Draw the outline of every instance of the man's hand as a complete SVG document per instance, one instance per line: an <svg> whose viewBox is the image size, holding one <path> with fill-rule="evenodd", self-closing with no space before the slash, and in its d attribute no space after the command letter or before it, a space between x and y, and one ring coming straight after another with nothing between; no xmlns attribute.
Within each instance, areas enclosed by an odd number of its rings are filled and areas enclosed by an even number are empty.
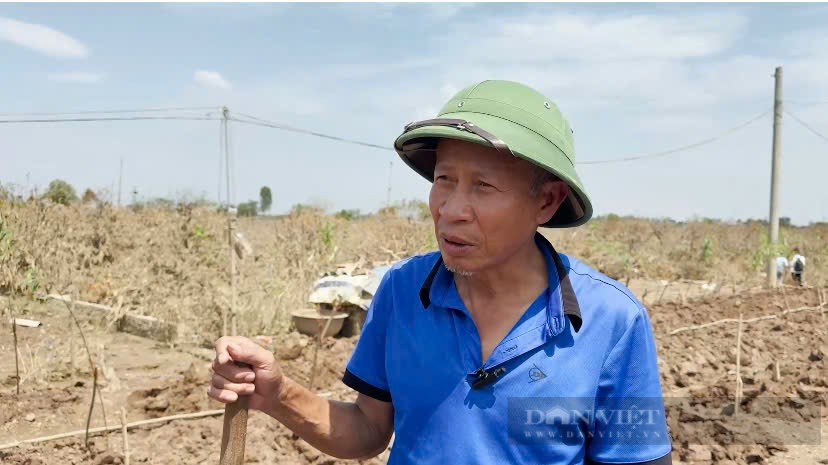
<svg viewBox="0 0 828 465"><path fill-rule="evenodd" d="M223 403L234 403L240 396L249 395L250 399L249 407L256 410L265 411L273 407L276 402L284 380L282 370L277 364L272 353L263 348L248 338L240 337L229 337L225 336L218 339L215 343L216 356L212 364L213 375L208 392L209 397Z"/></svg>
<svg viewBox="0 0 828 465"><path fill-rule="evenodd" d="M251 340L243 337L222 337L215 342L216 357L212 364L213 374L207 396L223 403L233 403L241 396L249 396L249 408L264 412L280 422L319 450L335 457L352 459L372 457L386 449L393 432L393 404L359 394L355 403L329 400L320 397L284 375L271 353Z"/></svg>

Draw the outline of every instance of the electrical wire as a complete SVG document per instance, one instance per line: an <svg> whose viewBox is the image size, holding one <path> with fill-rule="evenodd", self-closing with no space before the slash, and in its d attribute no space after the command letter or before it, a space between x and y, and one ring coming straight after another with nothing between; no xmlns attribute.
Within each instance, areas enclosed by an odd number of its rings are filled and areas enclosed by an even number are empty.
<svg viewBox="0 0 828 465"><path fill-rule="evenodd" d="M219 118L203 116L124 116L120 117L94 117L60 118L47 118L25 119L0 119L0 124L35 123L55 123L78 122L113 121L159 120L188 120L192 121L209 120L218 120Z"/></svg>
<svg viewBox="0 0 828 465"><path fill-rule="evenodd" d="M700 147L711 143L728 136L748 126L758 120L771 113L770 109L743 123L733 127L717 135L697 142L672 149L644 155L633 156L616 159L596 160L591 160L576 162L576 164L583 165L590 165L619 163L658 158Z"/></svg>
<svg viewBox="0 0 828 465"><path fill-rule="evenodd" d="M385 150L392 150L390 147L341 137L322 133L315 131L294 127L270 121L246 114L233 112L232 114L241 116L247 119L242 119L232 116L228 119L242 123L255 125L309 135L350 144Z"/></svg>
<svg viewBox="0 0 828 465"><path fill-rule="evenodd" d="M90 110L71 112L46 112L24 113L0 113L1 117L21 117L48 116L67 116L76 115L99 114L118 114L141 113L180 111L193 111L214 110L218 107L210 106L203 106L201 107L180 107L158 108L133 109L127 110Z"/></svg>
<svg viewBox="0 0 828 465"><path fill-rule="evenodd" d="M797 122L804 127L817 136L828 142L828 137L827 137L799 118L797 116L786 110L784 112L793 118Z"/></svg>
<svg viewBox="0 0 828 465"><path fill-rule="evenodd" d="M770 110L761 113L747 121L712 137L690 144L654 153L614 159L580 161L575 164L582 165L591 165L621 163L659 158L707 145L732 134L746 127L769 114ZM232 112L228 120L251 125L266 127L303 134L349 144L390 151L394 149L386 146L332 135L279 123L243 113ZM16 119L0 119L0 124L74 122L117 121L152 120L176 120L209 121L221 120L222 118L207 114L211 116L177 116L169 115L135 116L91 117ZM787 113L815 134L824 139L828 139L792 114ZM177 109L172 108L164 109L147 109L139 111L162 111L185 110L183 106ZM186 110L206 108L214 109L214 107L190 107ZM70 114L86 114L95 112L76 112ZM232 166L224 166L224 170L232 170Z"/></svg>
<svg viewBox="0 0 828 465"><path fill-rule="evenodd" d="M796 106L809 107L813 106L828 105L828 101L814 101L810 102L794 101L787 100L786 99L785 104L792 104Z"/></svg>

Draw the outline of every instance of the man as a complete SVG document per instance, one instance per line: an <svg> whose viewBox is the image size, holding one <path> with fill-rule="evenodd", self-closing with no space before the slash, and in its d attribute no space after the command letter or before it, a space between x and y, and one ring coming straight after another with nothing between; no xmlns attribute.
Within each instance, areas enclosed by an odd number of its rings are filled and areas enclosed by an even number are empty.
<svg viewBox="0 0 828 465"><path fill-rule="evenodd" d="M785 257L780 255L776 259L776 268L777 286L783 285L783 279L785 271L789 265L788 261Z"/></svg>
<svg viewBox="0 0 828 465"><path fill-rule="evenodd" d="M803 274L805 269L806 261L804 256L800 254L799 248L793 248L794 255L790 261L791 265L791 269L792 277L795 283L799 286L803 286Z"/></svg>
<svg viewBox="0 0 828 465"><path fill-rule="evenodd" d="M585 223L592 214L592 205L574 169L572 130L555 105L541 94L518 83L488 80L460 91L443 108L436 119L409 124L394 144L405 163L432 183L429 203L440 251L405 259L385 274L373 300L360 338L342 380L359 393L354 403L323 400L282 374L271 354L244 338L220 338L217 343L210 397L229 403L250 394L250 407L268 413L321 451L342 458L366 458L384 451L395 432L389 464L494 464L671 463L653 336L646 310L624 286L570 257L557 253L537 227L571 227ZM248 363L253 369L238 368L232 361Z"/></svg>

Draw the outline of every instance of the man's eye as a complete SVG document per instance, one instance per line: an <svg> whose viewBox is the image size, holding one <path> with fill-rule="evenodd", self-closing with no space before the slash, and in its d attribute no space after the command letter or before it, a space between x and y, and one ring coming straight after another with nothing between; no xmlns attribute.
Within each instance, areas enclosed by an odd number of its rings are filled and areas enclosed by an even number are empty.
<svg viewBox="0 0 828 465"><path fill-rule="evenodd" d="M478 183L477 183L479 187L492 188L494 188L494 186L490 184L483 181L478 181Z"/></svg>

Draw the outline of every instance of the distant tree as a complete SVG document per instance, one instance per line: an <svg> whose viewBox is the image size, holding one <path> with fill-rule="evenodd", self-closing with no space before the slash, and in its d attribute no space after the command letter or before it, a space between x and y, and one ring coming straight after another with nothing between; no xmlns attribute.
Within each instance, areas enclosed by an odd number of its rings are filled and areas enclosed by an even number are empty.
<svg viewBox="0 0 828 465"><path fill-rule="evenodd" d="M67 182L56 178L55 180L51 181L46 192L43 195L43 197L50 200L55 203L65 205L78 200L74 187Z"/></svg>
<svg viewBox="0 0 828 465"><path fill-rule="evenodd" d="M241 203L238 205L238 209L237 211L239 216L257 216L257 202L252 200L247 202Z"/></svg>
<svg viewBox="0 0 828 465"><path fill-rule="evenodd" d="M312 204L307 204L299 203L294 205L291 209L290 214L293 215L309 214L316 215L324 215L326 211L322 207Z"/></svg>
<svg viewBox="0 0 828 465"><path fill-rule="evenodd" d="M779 222L780 226L784 226L788 227L791 226L791 218L789 217L780 217Z"/></svg>
<svg viewBox="0 0 828 465"><path fill-rule="evenodd" d="M356 209L343 209L336 213L335 217L349 221L357 219L361 216L360 210Z"/></svg>
<svg viewBox="0 0 828 465"><path fill-rule="evenodd" d="M98 197L96 193L88 187L84 192L84 193L81 200L85 204L90 202L94 202L98 201Z"/></svg>
<svg viewBox="0 0 828 465"><path fill-rule="evenodd" d="M267 186L263 186L260 190L260 210L263 212L268 212L272 204L272 194L271 189Z"/></svg>

